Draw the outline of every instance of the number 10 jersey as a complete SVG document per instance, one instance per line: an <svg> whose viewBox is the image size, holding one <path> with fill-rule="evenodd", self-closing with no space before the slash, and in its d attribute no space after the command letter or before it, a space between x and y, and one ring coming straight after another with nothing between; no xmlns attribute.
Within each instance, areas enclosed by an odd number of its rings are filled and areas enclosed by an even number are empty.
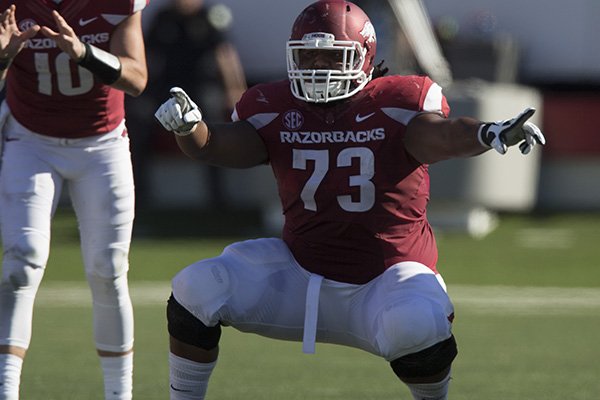
<svg viewBox="0 0 600 400"><path fill-rule="evenodd" d="M39 32L34 38L28 40L9 68L7 79L6 99L14 117L26 128L43 135L66 138L79 138L103 134L114 130L124 119L124 93L102 83L88 70L78 65L51 40ZM56 9L73 29L82 42L87 42L108 52L112 33L118 24L130 15L143 9L149 0L64 0L58 4L51 0L23 0L17 2L16 17L17 26L22 31L36 24L58 31L51 12ZM0 0L0 10L6 10L15 0Z"/></svg>

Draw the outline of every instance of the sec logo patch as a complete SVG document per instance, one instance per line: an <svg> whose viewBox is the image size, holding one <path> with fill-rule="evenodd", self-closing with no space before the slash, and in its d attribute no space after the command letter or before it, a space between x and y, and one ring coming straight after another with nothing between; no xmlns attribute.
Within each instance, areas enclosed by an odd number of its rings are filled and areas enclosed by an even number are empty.
<svg viewBox="0 0 600 400"><path fill-rule="evenodd" d="M35 21L35 20L28 18L29 19L25 19L19 22L18 26L21 31L25 31L34 26L38 24Z"/></svg>
<svg viewBox="0 0 600 400"><path fill-rule="evenodd" d="M298 130L303 124L304 120L303 116L300 111L295 110L291 110L286 112L283 116L283 123L285 127L289 130Z"/></svg>

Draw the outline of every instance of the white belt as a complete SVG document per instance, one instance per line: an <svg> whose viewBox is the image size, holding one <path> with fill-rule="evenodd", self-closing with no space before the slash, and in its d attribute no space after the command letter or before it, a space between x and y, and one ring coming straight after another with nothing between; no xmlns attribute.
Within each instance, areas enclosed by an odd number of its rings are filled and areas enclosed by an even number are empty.
<svg viewBox="0 0 600 400"><path fill-rule="evenodd" d="M306 296L303 342L303 352L309 354L315 353L315 349L317 325L320 289L323 277L317 274L311 274L308 284Z"/></svg>

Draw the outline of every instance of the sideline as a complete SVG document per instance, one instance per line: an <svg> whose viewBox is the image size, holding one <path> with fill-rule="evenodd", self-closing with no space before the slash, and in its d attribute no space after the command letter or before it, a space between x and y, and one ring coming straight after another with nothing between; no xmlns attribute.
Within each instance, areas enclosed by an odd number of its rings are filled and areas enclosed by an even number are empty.
<svg viewBox="0 0 600 400"><path fill-rule="evenodd" d="M476 313L496 314L543 315L574 315L591 314L600 315L600 288L523 287L501 286L451 285L448 290L457 310ZM77 282L60 282L42 282L36 301L36 307L91 307L91 296L85 283ZM129 283L133 306L157 306L166 305L166 300L170 293L170 284L166 282L137 282Z"/></svg>

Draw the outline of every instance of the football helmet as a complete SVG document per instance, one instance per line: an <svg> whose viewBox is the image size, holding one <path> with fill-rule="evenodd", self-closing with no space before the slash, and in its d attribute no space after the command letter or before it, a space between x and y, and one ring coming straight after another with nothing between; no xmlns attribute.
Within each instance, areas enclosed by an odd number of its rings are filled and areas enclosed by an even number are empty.
<svg viewBox="0 0 600 400"><path fill-rule="evenodd" d="M305 8L296 19L286 47L288 77L293 95L297 98L308 102L323 103L347 98L357 93L369 82L372 76L377 43L375 30L368 16L356 4L343 0L320 0ZM338 57L335 65L322 66L316 63L309 65L304 60L315 55L315 50L329 52L329 57Z"/></svg>

